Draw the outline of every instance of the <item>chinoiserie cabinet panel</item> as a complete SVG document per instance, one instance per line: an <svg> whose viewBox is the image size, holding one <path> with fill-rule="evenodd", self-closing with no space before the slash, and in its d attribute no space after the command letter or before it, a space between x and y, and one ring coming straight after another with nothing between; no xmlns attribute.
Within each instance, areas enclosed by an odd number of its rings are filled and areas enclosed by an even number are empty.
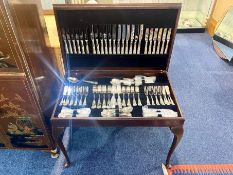
<svg viewBox="0 0 233 175"><path fill-rule="evenodd" d="M10 9L12 16L12 18L15 22L15 27L18 33L20 33L19 38L19 42L21 45L25 55L25 59L27 63L30 74L34 81L35 87L40 101L41 109L42 107L45 111L49 105L51 105L52 101L56 99L53 95L52 99L51 97L53 94L57 94L58 88L57 90L58 85L57 76L59 76L57 72L57 68L55 65L54 55L53 50L49 49L48 37L45 26L45 23L40 6L40 1L28 1L19 0L21 1L15 0L9 0L10 4Z"/></svg>
<svg viewBox="0 0 233 175"><path fill-rule="evenodd" d="M11 29L9 20L7 20L7 14L4 8L3 4L0 4L0 69L13 68L20 68L19 62L17 56L18 58L18 54L19 50L17 50L14 46L15 43L16 45L16 41L13 36L13 32ZM2 3L1 1L0 3Z"/></svg>
<svg viewBox="0 0 233 175"><path fill-rule="evenodd" d="M51 111L54 105L57 92L59 75L54 75L56 68L53 59L53 53L48 46L45 29L43 27L42 17L37 6L39 1L3 0L0 3L0 148L34 149L46 150L55 149L54 142L51 135L50 124Z"/></svg>
<svg viewBox="0 0 233 175"><path fill-rule="evenodd" d="M45 132L46 130L43 125L43 121L42 121L40 112L36 106L35 102L31 96L27 84L26 79L24 74L20 73L10 76L0 76L0 120L1 126L0 124L1 130L0 145L4 146L3 141L1 144L1 140L6 140L5 143L10 143L7 147L14 148L49 148L48 142L49 144L49 139Z"/></svg>

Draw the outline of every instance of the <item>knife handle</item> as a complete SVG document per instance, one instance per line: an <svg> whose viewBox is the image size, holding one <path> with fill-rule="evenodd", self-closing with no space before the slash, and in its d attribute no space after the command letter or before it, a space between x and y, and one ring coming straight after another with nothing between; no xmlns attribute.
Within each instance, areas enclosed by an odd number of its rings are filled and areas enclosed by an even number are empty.
<svg viewBox="0 0 233 175"><path fill-rule="evenodd" d="M93 54L96 54L95 43L94 44L94 39L92 39L92 42Z"/></svg>
<svg viewBox="0 0 233 175"><path fill-rule="evenodd" d="M105 43L105 54L108 54L108 48L107 43L107 39L104 39Z"/></svg>
<svg viewBox="0 0 233 175"><path fill-rule="evenodd" d="M109 39L109 54L113 54L112 53L111 40L112 39Z"/></svg>
<svg viewBox="0 0 233 175"><path fill-rule="evenodd" d="M121 53L122 54L124 54L124 40L122 40Z"/></svg>
<svg viewBox="0 0 233 175"><path fill-rule="evenodd" d="M103 39L101 39L101 54L104 54L104 48Z"/></svg>
<svg viewBox="0 0 233 175"><path fill-rule="evenodd" d="M132 54L132 51L133 47L132 49L133 45L133 41L132 39L130 43L129 54Z"/></svg>
<svg viewBox="0 0 233 175"><path fill-rule="evenodd" d="M153 51L152 49L152 54L155 54L156 46L156 40L152 41L154 42Z"/></svg>
<svg viewBox="0 0 233 175"><path fill-rule="evenodd" d="M113 54L116 54L116 44L114 39L113 42Z"/></svg>
<svg viewBox="0 0 233 175"><path fill-rule="evenodd" d="M160 52L160 41L159 39L158 44L156 54L159 54Z"/></svg>
<svg viewBox="0 0 233 175"><path fill-rule="evenodd" d="M97 38L96 41L97 54L100 54L99 43Z"/></svg>
<svg viewBox="0 0 233 175"><path fill-rule="evenodd" d="M148 54L151 54L152 46L152 41L149 41L149 45Z"/></svg>
<svg viewBox="0 0 233 175"><path fill-rule="evenodd" d="M137 52L137 40L135 40L134 45L133 54L136 54Z"/></svg>
<svg viewBox="0 0 233 175"><path fill-rule="evenodd" d="M86 54L89 54L89 49L88 40L85 40L86 44Z"/></svg>
<svg viewBox="0 0 233 175"><path fill-rule="evenodd" d="M128 40L126 40L125 53L126 54L128 54Z"/></svg>
<svg viewBox="0 0 233 175"><path fill-rule="evenodd" d="M138 43L137 54L140 54L141 45L141 41L140 39Z"/></svg>
<svg viewBox="0 0 233 175"><path fill-rule="evenodd" d="M65 46L66 54L69 54L69 49L68 48L67 41L65 39L64 42Z"/></svg>
<svg viewBox="0 0 233 175"><path fill-rule="evenodd" d="M74 53L77 54L76 46L75 41L76 40L72 40Z"/></svg>
<svg viewBox="0 0 233 175"><path fill-rule="evenodd" d="M162 41L162 45L161 49L160 54L163 54L164 50L164 48L165 40Z"/></svg>
<svg viewBox="0 0 233 175"><path fill-rule="evenodd" d="M72 41L68 40L69 50L70 50L70 54L74 54L73 53L71 42Z"/></svg>
<svg viewBox="0 0 233 175"><path fill-rule="evenodd" d="M117 54L120 54L120 40L118 38L117 43Z"/></svg>
<svg viewBox="0 0 233 175"><path fill-rule="evenodd" d="M83 40L81 40L81 44L82 54L85 54L85 52Z"/></svg>
<svg viewBox="0 0 233 175"><path fill-rule="evenodd" d="M147 54L148 41L145 41L145 45L144 54Z"/></svg>
<svg viewBox="0 0 233 175"><path fill-rule="evenodd" d="M167 40L166 47L164 53L165 54L167 54L169 43L170 40Z"/></svg>

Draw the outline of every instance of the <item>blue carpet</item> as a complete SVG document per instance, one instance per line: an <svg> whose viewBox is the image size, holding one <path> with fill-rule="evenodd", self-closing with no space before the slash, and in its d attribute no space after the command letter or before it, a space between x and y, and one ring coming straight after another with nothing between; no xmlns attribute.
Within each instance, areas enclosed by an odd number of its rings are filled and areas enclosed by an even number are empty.
<svg viewBox="0 0 233 175"><path fill-rule="evenodd" d="M232 121L233 107L233 67L224 62L218 58L213 49L211 38L205 33L203 34L177 34L172 58L169 71L169 75L177 96L184 115L186 119L184 136L172 159L173 163L178 164L231 163L233 163L233 133ZM15 174L21 175L30 174L34 175L45 174L59 175L84 174L92 175L96 174L101 175L158 175L162 174L161 163L164 162L171 142L172 136L167 128L160 129L156 128L81 128L73 129L64 139L66 142L69 137L69 155L73 165L68 169L63 169L62 164L64 160L63 155L56 159L51 159L49 154L35 151L16 151L0 150L0 174L8 175Z"/></svg>

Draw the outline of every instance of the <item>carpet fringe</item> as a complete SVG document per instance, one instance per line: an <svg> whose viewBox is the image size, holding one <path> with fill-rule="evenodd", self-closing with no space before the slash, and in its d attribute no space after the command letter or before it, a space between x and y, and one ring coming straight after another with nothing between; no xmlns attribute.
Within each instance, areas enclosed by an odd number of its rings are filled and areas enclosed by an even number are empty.
<svg viewBox="0 0 233 175"><path fill-rule="evenodd" d="M189 174L196 173L219 173L217 174L224 173L233 173L233 164L210 164L208 165L176 165L172 167L172 168L168 170L168 174L171 175L173 174L171 173L191 173Z"/></svg>

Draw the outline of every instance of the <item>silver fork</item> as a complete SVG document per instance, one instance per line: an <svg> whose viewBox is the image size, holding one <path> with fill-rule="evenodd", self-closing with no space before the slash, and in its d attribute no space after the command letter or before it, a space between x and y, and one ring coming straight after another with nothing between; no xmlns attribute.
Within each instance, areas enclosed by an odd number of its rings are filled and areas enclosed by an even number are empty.
<svg viewBox="0 0 233 175"><path fill-rule="evenodd" d="M68 90L68 86L65 86L63 91L63 95L59 105L60 106L64 105L65 101L66 101L65 98L67 96Z"/></svg>
<svg viewBox="0 0 233 175"><path fill-rule="evenodd" d="M169 99L171 104L174 105L175 105L175 104L172 99L170 93L169 87L167 86L165 86L165 90L167 95L168 95L168 99Z"/></svg>
<svg viewBox="0 0 233 175"><path fill-rule="evenodd" d="M96 104L96 97L95 96L97 92L97 86L95 85L94 84L92 89L93 95L93 99L91 108L94 109L97 107Z"/></svg>
<svg viewBox="0 0 233 175"><path fill-rule="evenodd" d="M151 105L150 101L148 97L149 93L148 91L148 87L146 85L144 88L144 92L146 96L147 101L147 105Z"/></svg>
<svg viewBox="0 0 233 175"><path fill-rule="evenodd" d="M133 96L133 106L137 106L137 105L135 97L135 90L134 86L131 86L131 93Z"/></svg>
<svg viewBox="0 0 233 175"><path fill-rule="evenodd" d="M81 87L78 87L78 93L80 96L79 106L82 106L83 105L82 100L83 102L83 86L79 86Z"/></svg>
<svg viewBox="0 0 233 175"><path fill-rule="evenodd" d="M76 107L77 107L78 103L78 99L77 86L74 87L75 98L73 106Z"/></svg>
<svg viewBox="0 0 233 175"><path fill-rule="evenodd" d="M126 90L128 98L127 105L129 108L131 105L130 98L130 94L131 90L129 85L128 87L127 85Z"/></svg>
<svg viewBox="0 0 233 175"><path fill-rule="evenodd" d="M124 107L126 107L125 95L126 91L126 87L124 86L122 86L122 92L123 96L122 105Z"/></svg>
<svg viewBox="0 0 233 175"><path fill-rule="evenodd" d="M105 95L107 92L107 87L108 86L104 85L102 87L103 98L102 107L104 109L108 108L107 107L106 99L104 98L106 98Z"/></svg>
<svg viewBox="0 0 233 175"><path fill-rule="evenodd" d="M164 102L166 105L170 105L171 104L169 100L167 99L166 94L165 86L161 86L161 90L164 98Z"/></svg>
<svg viewBox="0 0 233 175"><path fill-rule="evenodd" d="M71 94L71 90L72 91L70 86L68 86L67 95L66 102L65 100L64 106L70 105L69 104Z"/></svg>
<svg viewBox="0 0 233 175"><path fill-rule="evenodd" d="M157 92L159 96L160 101L159 101L161 105L165 105L165 104L162 98L161 90L159 89L161 89L160 86L157 86Z"/></svg>
<svg viewBox="0 0 233 175"><path fill-rule="evenodd" d="M111 108L111 99L112 87L113 86L109 85L107 87L107 92L108 96L107 101L107 108Z"/></svg>
<svg viewBox="0 0 233 175"><path fill-rule="evenodd" d="M101 104L101 99L100 98L101 94L102 90L101 92L102 88L101 85L98 85L97 88L98 96L97 105L97 109L100 109L102 105Z"/></svg>
<svg viewBox="0 0 233 175"><path fill-rule="evenodd" d="M155 103L153 97L153 87L152 86L148 86L148 93L151 99L151 105L155 105Z"/></svg>
<svg viewBox="0 0 233 175"><path fill-rule="evenodd" d="M86 99L89 91L89 87L88 86L84 86L83 88L84 98L83 106L87 106L87 104Z"/></svg>
<svg viewBox="0 0 233 175"><path fill-rule="evenodd" d="M73 106L75 99L74 100L75 96L75 86L71 86L71 92L70 97L69 106Z"/></svg>
<svg viewBox="0 0 233 175"><path fill-rule="evenodd" d="M139 86L136 86L135 89L136 94L137 92L138 103L137 104L138 106L142 106L142 104L140 98L140 93Z"/></svg>
<svg viewBox="0 0 233 175"><path fill-rule="evenodd" d="M157 95L158 95L157 90L157 86L154 86L153 88L153 92L155 97L155 101L156 105L160 105Z"/></svg>
<svg viewBox="0 0 233 175"><path fill-rule="evenodd" d="M121 98L120 95L122 92L122 90L121 85L117 85L117 90L116 88L117 96L117 103L119 108L122 108Z"/></svg>

